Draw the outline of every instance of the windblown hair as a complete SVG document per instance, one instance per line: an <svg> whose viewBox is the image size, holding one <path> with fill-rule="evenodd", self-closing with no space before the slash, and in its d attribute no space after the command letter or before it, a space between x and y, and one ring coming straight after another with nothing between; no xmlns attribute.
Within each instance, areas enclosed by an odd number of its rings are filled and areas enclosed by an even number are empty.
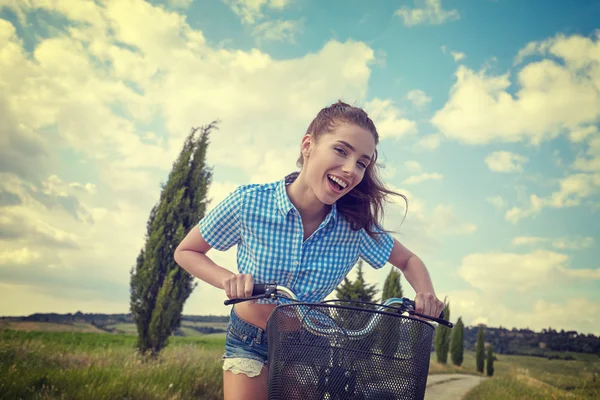
<svg viewBox="0 0 600 400"><path fill-rule="evenodd" d="M377 160L378 154L376 149L373 157L366 169L363 178L359 184L348 193L338 200L336 204L339 212L348 220L353 230L364 229L371 237L375 237L375 229L385 232L379 221L384 217L383 203L387 196L392 194L401 196L408 207L407 198L403 195L392 191L386 188L379 178ZM312 136L316 142L323 133L331 133L336 126L340 124L356 125L373 133L376 145L379 143L379 135L373 122L363 109L345 103L340 100L330 106L322 109L310 124L306 133ZM297 163L298 167L302 167L304 160L301 153Z"/></svg>

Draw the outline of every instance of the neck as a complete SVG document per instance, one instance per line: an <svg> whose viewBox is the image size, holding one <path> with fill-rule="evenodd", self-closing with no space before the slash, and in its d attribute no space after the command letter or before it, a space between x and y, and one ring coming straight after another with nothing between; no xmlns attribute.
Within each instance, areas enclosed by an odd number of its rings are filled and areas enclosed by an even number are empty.
<svg viewBox="0 0 600 400"><path fill-rule="evenodd" d="M323 220L332 206L326 205L319 200L312 191L304 179L303 171L301 171L297 178L289 185L285 187L291 202L299 212L304 221L308 221Z"/></svg>

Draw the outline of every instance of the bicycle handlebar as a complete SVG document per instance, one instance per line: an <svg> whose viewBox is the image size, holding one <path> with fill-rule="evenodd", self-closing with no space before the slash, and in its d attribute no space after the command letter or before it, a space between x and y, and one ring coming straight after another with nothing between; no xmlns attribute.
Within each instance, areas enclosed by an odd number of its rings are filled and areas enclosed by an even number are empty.
<svg viewBox="0 0 600 400"><path fill-rule="evenodd" d="M224 301L224 305L238 304L236 303L264 298L273 298L280 297L287 298L294 301L298 301L296 296L292 290L286 287L273 284L254 284L252 295L248 297L242 298L229 299ZM377 308L376 311L384 311L390 308L395 308L400 312L407 312L411 315L415 315L419 317L428 319L437 322L452 329L453 324L443 318L444 313L443 310L438 318L416 312L415 305L415 301L404 297L402 298L390 298ZM371 329L375 317L374 315L370 322L366 325L370 326L355 334L360 335ZM400 308L391 305L400 304Z"/></svg>

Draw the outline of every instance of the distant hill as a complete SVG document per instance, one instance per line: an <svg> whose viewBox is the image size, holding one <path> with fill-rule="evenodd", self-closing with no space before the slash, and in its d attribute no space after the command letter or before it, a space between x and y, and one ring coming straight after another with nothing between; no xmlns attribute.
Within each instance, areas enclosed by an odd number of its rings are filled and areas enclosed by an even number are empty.
<svg viewBox="0 0 600 400"><path fill-rule="evenodd" d="M544 357L554 357L553 352L571 352L600 354L600 338L590 334L580 334L575 331L557 331L553 329L547 329L537 332L527 329L485 327L485 338L486 344L492 344L497 354L507 354L532 355ZM27 316L17 317L0 317L0 322L41 322L58 324L75 325L79 323L87 323L104 332L136 334L136 330L131 314L100 314L76 312L67 314L47 313L38 313ZM228 316L200 315L183 315L181 327L174 335L188 336L194 334L224 333L229 320ZM464 337L466 349L475 351L478 327L465 327Z"/></svg>
<svg viewBox="0 0 600 400"><path fill-rule="evenodd" d="M534 355L534 356L551 357L551 352L568 352L591 353L600 355L600 338L590 334L579 334L575 331L557 331L553 329L544 329L540 332L535 332L528 329L514 329L484 327L485 342L493 345L496 353L503 354ZM465 343L465 348L474 351L477 339L478 327L465 327L464 337Z"/></svg>
<svg viewBox="0 0 600 400"><path fill-rule="evenodd" d="M131 313L125 314L104 314L75 312L65 314L51 313L36 313L28 316L12 317L0 317L0 327L3 322L31 323L60 324L68 328L84 324L88 324L96 328L100 331L111 333L136 334L137 330L134 323ZM181 327L173 334L177 336L187 336L201 334L224 333L229 320L229 316L216 316L210 315L206 316L182 315Z"/></svg>

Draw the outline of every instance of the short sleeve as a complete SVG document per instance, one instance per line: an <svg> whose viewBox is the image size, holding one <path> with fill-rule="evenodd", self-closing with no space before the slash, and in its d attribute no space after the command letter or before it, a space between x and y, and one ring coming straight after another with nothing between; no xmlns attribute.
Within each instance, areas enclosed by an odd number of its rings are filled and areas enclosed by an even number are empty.
<svg viewBox="0 0 600 400"><path fill-rule="evenodd" d="M375 227L375 238L369 236L367 232L363 229L360 230L360 235L359 256L375 269L379 269L385 266L389 259L394 243L394 239L389 233L380 231Z"/></svg>
<svg viewBox="0 0 600 400"><path fill-rule="evenodd" d="M241 209L243 201L243 195L244 191L242 187L239 187L231 193L204 217L199 223L199 229L204 239L211 247L221 251L225 251L239 243L240 239L241 217Z"/></svg>

